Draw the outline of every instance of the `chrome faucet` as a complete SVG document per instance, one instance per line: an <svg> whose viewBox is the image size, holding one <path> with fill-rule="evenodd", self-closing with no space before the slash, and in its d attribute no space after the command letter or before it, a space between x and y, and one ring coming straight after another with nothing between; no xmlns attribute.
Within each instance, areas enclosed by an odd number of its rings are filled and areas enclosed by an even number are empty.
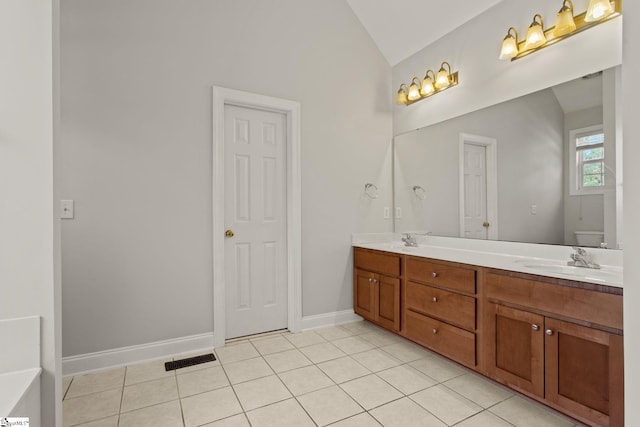
<svg viewBox="0 0 640 427"><path fill-rule="evenodd" d="M578 247L573 247L575 252L569 255L572 261L568 261L567 265L572 266L579 267L596 269L600 269L600 265L592 261L591 260L585 249Z"/></svg>
<svg viewBox="0 0 640 427"><path fill-rule="evenodd" d="M412 234L407 233L405 234L404 234L401 240L404 242L405 242L405 246L413 247L417 247L418 246L417 242L415 238Z"/></svg>

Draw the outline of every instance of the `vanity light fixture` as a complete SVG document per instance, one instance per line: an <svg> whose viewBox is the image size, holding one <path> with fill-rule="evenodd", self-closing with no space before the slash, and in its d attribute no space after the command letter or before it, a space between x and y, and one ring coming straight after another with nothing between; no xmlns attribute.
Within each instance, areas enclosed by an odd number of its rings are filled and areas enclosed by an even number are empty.
<svg viewBox="0 0 640 427"><path fill-rule="evenodd" d="M538 47L542 45L547 42L544 32L544 22L542 16L539 14L535 14L532 22L527 31L524 46L524 50L530 50ZM539 18L539 21L535 20Z"/></svg>
<svg viewBox="0 0 640 427"><path fill-rule="evenodd" d="M517 31L514 27L510 27L507 34L503 40L501 51L499 59L510 59L514 57L518 54L518 35Z"/></svg>
<svg viewBox="0 0 640 427"><path fill-rule="evenodd" d="M425 76L422 82L421 87L420 94L425 97L430 95L435 92L434 82L436 78L433 70L429 69L425 74Z"/></svg>
<svg viewBox="0 0 640 427"><path fill-rule="evenodd" d="M451 65L446 61L442 63L438 73L436 77L435 84L435 88L441 90L447 88L451 83ZM448 71L444 69L446 64Z"/></svg>
<svg viewBox="0 0 640 427"><path fill-rule="evenodd" d="M403 82L400 87L397 93L396 102L396 104L401 105L407 105L408 103L407 88L405 84Z"/></svg>
<svg viewBox="0 0 640 427"><path fill-rule="evenodd" d="M396 104L401 105L409 105L433 95L458 84L458 72L452 72L449 62L443 62L437 75L430 69L426 71L424 79L420 80L418 77L414 77L409 87L402 82L396 96Z"/></svg>
<svg viewBox="0 0 640 427"><path fill-rule="evenodd" d="M409 89L407 97L409 101L414 101L419 100L421 96L420 92L421 82L418 78L419 77L414 77L410 86Z"/></svg>
<svg viewBox="0 0 640 427"><path fill-rule="evenodd" d="M596 22L601 20L614 13L615 9L609 0L590 0L584 20L587 22Z"/></svg>
<svg viewBox="0 0 640 427"><path fill-rule="evenodd" d="M556 20L556 24L553 32L554 36L559 37L569 34L576 30L576 26L574 18L574 11L573 4L571 0L564 0L561 8L557 14Z"/></svg>
<svg viewBox="0 0 640 427"><path fill-rule="evenodd" d="M556 23L554 27L545 30L543 18L539 13L535 15L524 40L519 40L517 30L511 26L503 40L499 58L514 61L587 29L621 15L622 11L622 0L611 1L607 0L590 0L587 11L575 16L572 0L563 0L562 5L556 17Z"/></svg>

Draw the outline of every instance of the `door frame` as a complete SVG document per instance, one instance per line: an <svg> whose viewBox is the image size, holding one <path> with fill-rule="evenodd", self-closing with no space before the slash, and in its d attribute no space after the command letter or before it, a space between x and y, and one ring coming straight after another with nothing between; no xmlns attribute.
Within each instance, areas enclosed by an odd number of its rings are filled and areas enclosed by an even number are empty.
<svg viewBox="0 0 640 427"><path fill-rule="evenodd" d="M485 147L486 164L486 198L487 220L491 225L486 233L489 240L498 240L498 200L497 177L497 139L465 133L459 133L459 229L460 237L464 237L465 222L464 221L464 149L465 143L480 145Z"/></svg>
<svg viewBox="0 0 640 427"><path fill-rule="evenodd" d="M288 290L287 307L288 330L298 332L301 327L302 316L301 279L301 199L300 106L298 102L241 91L217 86L213 86L213 135L212 152L213 158L212 187L213 277L213 338L215 347L225 346L226 334L226 296L224 242L225 219L223 203L216 203L217 200L225 200L225 164L224 159L225 105L231 105L257 109L286 114L286 198L287 286Z"/></svg>

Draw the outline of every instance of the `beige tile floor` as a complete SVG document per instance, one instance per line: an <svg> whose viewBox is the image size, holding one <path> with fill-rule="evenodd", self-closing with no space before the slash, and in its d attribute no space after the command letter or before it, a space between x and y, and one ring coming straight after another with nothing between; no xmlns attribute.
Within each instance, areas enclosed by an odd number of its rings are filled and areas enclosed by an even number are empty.
<svg viewBox="0 0 640 427"><path fill-rule="evenodd" d="M217 361L165 373L164 366L166 359L65 378L63 408L64 426L120 427L271 426L334 426L339 427L382 426L537 427L576 426L575 422L507 390L419 346L366 322L354 323L296 334L278 333L235 341L215 350ZM178 359L191 355L179 355Z"/></svg>

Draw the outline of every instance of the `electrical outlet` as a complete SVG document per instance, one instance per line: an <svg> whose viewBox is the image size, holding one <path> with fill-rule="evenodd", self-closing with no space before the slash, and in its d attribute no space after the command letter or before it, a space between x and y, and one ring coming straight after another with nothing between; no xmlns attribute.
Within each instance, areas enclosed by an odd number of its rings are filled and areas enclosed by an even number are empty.
<svg viewBox="0 0 640 427"><path fill-rule="evenodd" d="M383 210L383 219L390 219L390 207L384 207Z"/></svg>
<svg viewBox="0 0 640 427"><path fill-rule="evenodd" d="M531 215L536 215L537 213L537 205L533 204L532 206L531 204L531 209L530 211Z"/></svg>
<svg viewBox="0 0 640 427"><path fill-rule="evenodd" d="M395 218L397 219L401 219L402 217L401 207L396 207L395 214Z"/></svg>

